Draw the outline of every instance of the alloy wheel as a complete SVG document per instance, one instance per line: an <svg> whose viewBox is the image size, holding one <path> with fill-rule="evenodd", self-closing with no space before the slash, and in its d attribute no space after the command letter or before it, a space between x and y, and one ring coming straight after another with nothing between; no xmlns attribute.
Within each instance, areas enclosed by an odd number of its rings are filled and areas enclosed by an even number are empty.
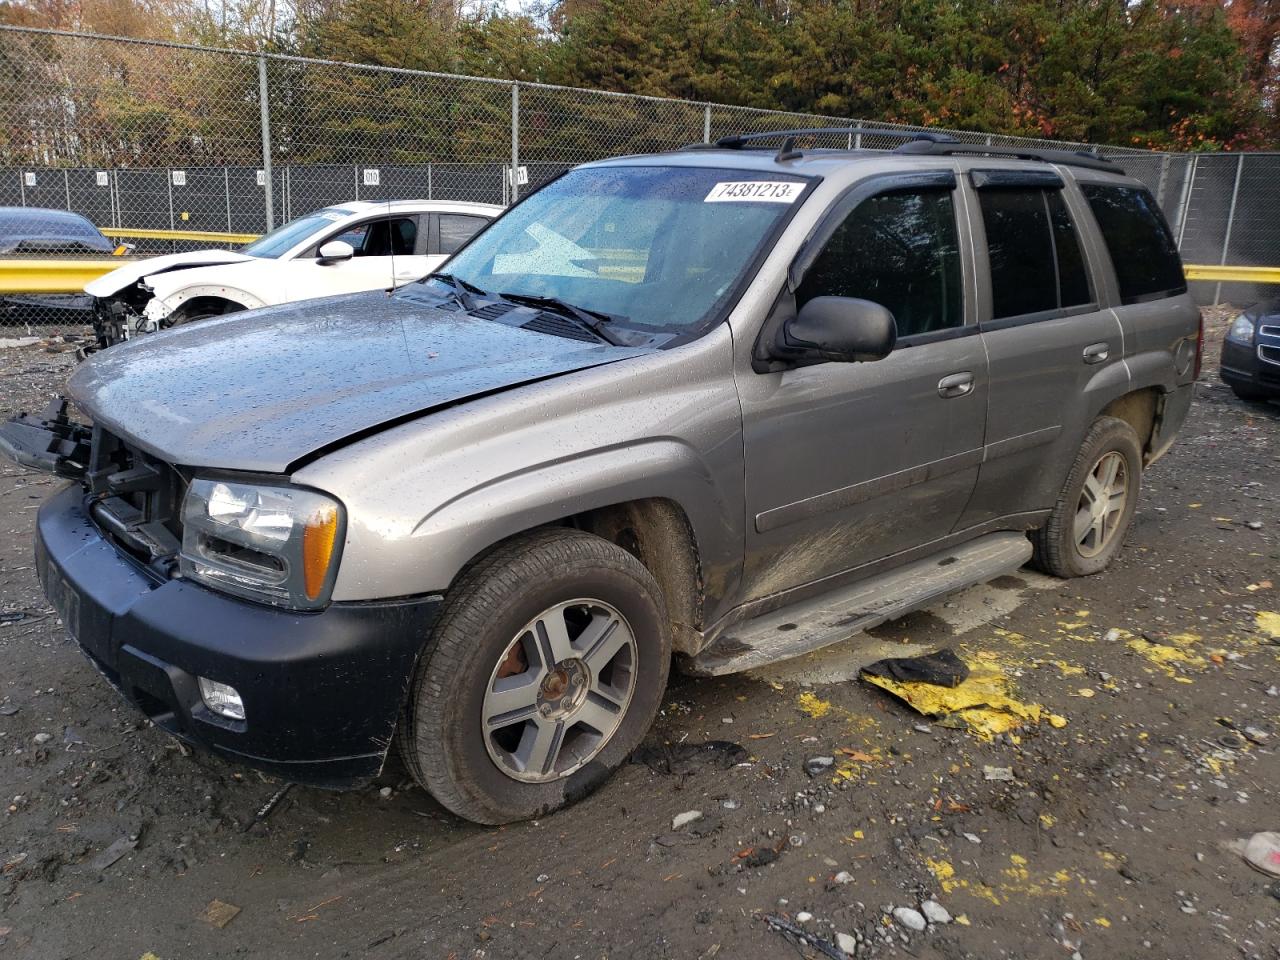
<svg viewBox="0 0 1280 960"><path fill-rule="evenodd" d="M1122 454L1113 450L1106 453L1097 461L1086 477L1077 507L1073 529L1075 542L1080 556L1087 558L1095 557L1107 548L1116 535L1128 498L1129 475L1126 460Z"/></svg>
<svg viewBox="0 0 1280 960"><path fill-rule="evenodd" d="M527 623L503 652L491 674L482 705L482 731L488 755L504 774L522 782L545 783L566 777L589 762L604 748L623 720L635 689L638 654L634 632L617 608L596 599L575 599L549 608Z"/></svg>

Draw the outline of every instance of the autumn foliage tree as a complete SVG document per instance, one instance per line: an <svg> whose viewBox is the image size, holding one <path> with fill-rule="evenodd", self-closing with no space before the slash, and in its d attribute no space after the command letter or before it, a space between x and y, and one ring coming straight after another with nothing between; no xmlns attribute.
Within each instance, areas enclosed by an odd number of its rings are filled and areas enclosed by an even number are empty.
<svg viewBox="0 0 1280 960"><path fill-rule="evenodd" d="M1029 136L1176 149L1233 149L1275 144L1280 136L1280 0L529 0L517 11L493 0L55 0L0 0L0 21L264 49L352 62L554 83L654 96ZM300 151L339 160L359 147L359 137L430 122L443 107L424 104L422 85L313 69L277 86ZM469 108L481 126L496 124L500 105L480 99Z"/></svg>

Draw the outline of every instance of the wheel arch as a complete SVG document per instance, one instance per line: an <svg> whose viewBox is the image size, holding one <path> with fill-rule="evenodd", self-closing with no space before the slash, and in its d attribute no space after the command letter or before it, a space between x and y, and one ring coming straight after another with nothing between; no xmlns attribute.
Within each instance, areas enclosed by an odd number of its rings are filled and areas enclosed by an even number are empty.
<svg viewBox="0 0 1280 960"><path fill-rule="evenodd" d="M266 301L242 289L223 285L205 284L193 284L157 298L167 308L169 317L193 313L195 304L207 304L220 303L224 305L232 305L237 310L253 309L266 305ZM225 309L221 312L235 312Z"/></svg>
<svg viewBox="0 0 1280 960"><path fill-rule="evenodd" d="M700 643L699 626L713 615L717 604L734 590L741 567L741 510L735 510L731 491L720 491L707 464L685 443L669 438L616 447L522 469L462 490L434 506L408 530L389 538L372 529L357 528L344 556L334 597L341 599L360 599L373 581L398 594L448 590L462 570L514 537L544 527L570 527L593 533L627 550L648 568L662 589L674 625L676 648L682 652ZM393 495L379 492L377 502L406 495L402 489ZM369 491L352 492L357 502Z"/></svg>
<svg viewBox="0 0 1280 960"><path fill-rule="evenodd" d="M676 500L662 495L609 502L511 529L482 547L460 567L458 574L516 539L540 529L569 528L592 534L619 546L640 561L651 573L662 591L673 630L673 650L693 655L700 648L705 596L702 557L694 528L687 512Z"/></svg>

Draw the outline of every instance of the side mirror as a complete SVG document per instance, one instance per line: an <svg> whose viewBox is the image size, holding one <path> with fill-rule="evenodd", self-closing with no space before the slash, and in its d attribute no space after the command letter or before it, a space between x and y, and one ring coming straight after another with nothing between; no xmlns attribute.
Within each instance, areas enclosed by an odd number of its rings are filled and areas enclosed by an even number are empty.
<svg viewBox="0 0 1280 960"><path fill-rule="evenodd" d="M320 247L318 261L319 265L328 265L350 260L354 255L354 248L348 243L341 240L331 240Z"/></svg>
<svg viewBox="0 0 1280 960"><path fill-rule="evenodd" d="M891 312L882 305L863 299L826 296L812 299L803 305L796 316L785 323L779 333L773 353L782 360L821 360L841 362L858 362L879 360L891 354L896 342L896 323Z"/></svg>

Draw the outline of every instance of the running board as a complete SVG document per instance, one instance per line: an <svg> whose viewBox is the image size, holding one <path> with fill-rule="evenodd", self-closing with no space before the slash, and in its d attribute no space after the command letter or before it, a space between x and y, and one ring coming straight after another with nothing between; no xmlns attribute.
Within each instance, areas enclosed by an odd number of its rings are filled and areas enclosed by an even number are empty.
<svg viewBox="0 0 1280 960"><path fill-rule="evenodd" d="M796 657L848 639L865 630L918 609L943 596L1014 571L1031 559L1032 546L1025 534L1008 532L988 535L893 570L731 627L698 655L680 662L682 671L698 676L717 676L744 671Z"/></svg>

